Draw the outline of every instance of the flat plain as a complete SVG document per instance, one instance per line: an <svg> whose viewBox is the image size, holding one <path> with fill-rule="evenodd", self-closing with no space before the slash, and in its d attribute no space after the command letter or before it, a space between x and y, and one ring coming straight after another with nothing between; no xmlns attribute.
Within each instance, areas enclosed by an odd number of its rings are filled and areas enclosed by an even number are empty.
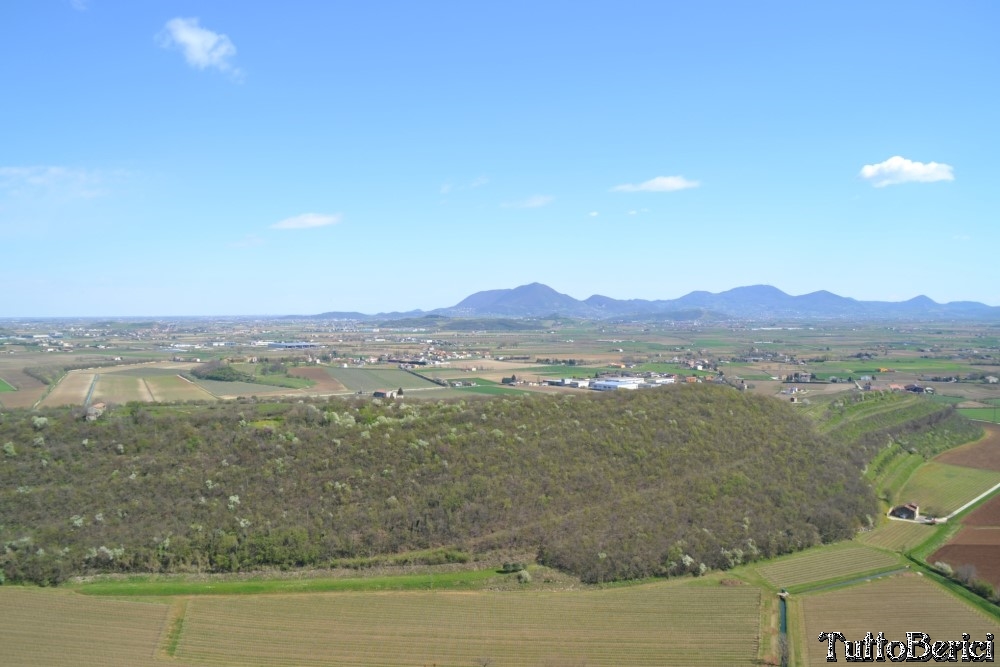
<svg viewBox="0 0 1000 667"><path fill-rule="evenodd" d="M414 665L463 666L485 664L523 666L564 665L754 665L758 651L760 590L752 587L707 587L666 583L596 591L339 594L288 596L200 597L189 602L176 655L183 660L210 664L387 665Z"/></svg>
<svg viewBox="0 0 1000 667"><path fill-rule="evenodd" d="M860 584L829 592L804 596L797 604L804 616L804 636L798 638L800 649L807 657L807 665L826 665L827 643L818 641L819 633L826 631L839 631L852 640L862 639L867 632L884 632L887 639L905 641L907 631L926 632L933 640L962 640L962 633L970 633L973 639L983 640L987 631L1000 635L1000 622L961 601L946 589L916 574L907 574ZM844 660L843 645L838 643L838 659Z"/></svg>
<svg viewBox="0 0 1000 667"><path fill-rule="evenodd" d="M891 554L853 542L843 542L828 546L815 548L766 562L756 567L757 572L775 587L786 588L817 582L859 575L879 569L889 569L900 564L899 558Z"/></svg>

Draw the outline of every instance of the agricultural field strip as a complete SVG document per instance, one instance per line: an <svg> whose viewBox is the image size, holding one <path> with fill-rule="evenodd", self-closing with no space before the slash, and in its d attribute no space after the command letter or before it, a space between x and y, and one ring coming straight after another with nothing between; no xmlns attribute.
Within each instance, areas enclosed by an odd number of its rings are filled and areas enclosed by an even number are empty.
<svg viewBox="0 0 1000 667"><path fill-rule="evenodd" d="M391 368L348 368L328 367L327 372L350 391L357 391L370 392L378 390L394 390L401 387L405 390L412 389L423 389L440 388L437 384L427 379L399 369Z"/></svg>
<svg viewBox="0 0 1000 667"><path fill-rule="evenodd" d="M167 402L193 400L214 400L214 396L209 393L203 388L174 374L175 375L153 376L144 378L147 385L152 394L155 401L160 402Z"/></svg>
<svg viewBox="0 0 1000 667"><path fill-rule="evenodd" d="M930 461L919 467L910 477L899 493L899 499L904 502L914 502L921 506L923 513L945 515L954 511L1000 483L1000 471L981 470Z"/></svg>
<svg viewBox="0 0 1000 667"><path fill-rule="evenodd" d="M15 387L6 381L0 376L0 392L11 392L15 391Z"/></svg>
<svg viewBox="0 0 1000 667"><path fill-rule="evenodd" d="M66 374L58 384L50 390L48 394L42 401L41 406L46 407L55 407L63 405L82 405L95 378L95 372L75 371Z"/></svg>
<svg viewBox="0 0 1000 667"><path fill-rule="evenodd" d="M901 563L898 557L879 550L855 543L844 543L827 547L821 547L778 559L757 567L757 571L763 578L776 587L785 588L816 582L833 580L882 569L889 569Z"/></svg>
<svg viewBox="0 0 1000 667"><path fill-rule="evenodd" d="M35 665L47 667L103 667L107 665L151 666L163 664L154 657L163 633L169 609L169 605L110 599L88 598L64 591L0 586L0 617L4 618L0 632L0 659L6 665Z"/></svg>
<svg viewBox="0 0 1000 667"><path fill-rule="evenodd" d="M256 664L403 664L469 665L478 656L489 655L513 665L535 665L552 658L569 657L594 665L648 665L704 663L704 647L713 644L716 664L753 664L758 652L760 590L752 587L718 587L655 585L585 592L322 594L295 596L197 598L190 601L176 657L206 663L251 660ZM720 635L717 628L726 626L727 632Z"/></svg>
<svg viewBox="0 0 1000 667"><path fill-rule="evenodd" d="M880 630L891 640L905 639L906 631L927 631L932 640L961 639L962 632L968 632L976 639L983 639L986 632L1000 633L1000 623L965 603L937 584L915 574L881 579L843 589L803 596L801 603L804 616L805 636L792 638L800 644L804 643L809 665L826 665L826 644L816 640L820 632L834 630L844 633L848 639L861 639L869 631L876 635ZM838 656L843 660L843 648L841 644Z"/></svg>
<svg viewBox="0 0 1000 667"><path fill-rule="evenodd" d="M895 551L903 551L915 547L929 538L934 528L925 524L911 522L891 521L881 525L874 529L858 536L858 541L869 546Z"/></svg>
<svg viewBox="0 0 1000 667"><path fill-rule="evenodd" d="M133 401L151 402L153 398L141 377L106 374L102 373L99 377L93 395L93 401L103 401L118 404L123 404Z"/></svg>

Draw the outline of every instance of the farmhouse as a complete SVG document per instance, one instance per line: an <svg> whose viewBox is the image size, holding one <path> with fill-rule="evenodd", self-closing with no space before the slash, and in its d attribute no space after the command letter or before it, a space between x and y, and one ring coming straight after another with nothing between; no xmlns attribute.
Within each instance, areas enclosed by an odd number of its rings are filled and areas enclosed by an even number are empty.
<svg viewBox="0 0 1000 667"><path fill-rule="evenodd" d="M86 413L86 421L96 421L104 412L106 408L106 404L102 402L98 402L88 407Z"/></svg>
<svg viewBox="0 0 1000 667"><path fill-rule="evenodd" d="M907 503L907 504L895 507L890 510L889 515L897 518L911 520L918 520L920 516L918 504L913 503Z"/></svg>
<svg viewBox="0 0 1000 667"><path fill-rule="evenodd" d="M378 398L395 399L397 392L393 390L377 390L373 392L373 398Z"/></svg>

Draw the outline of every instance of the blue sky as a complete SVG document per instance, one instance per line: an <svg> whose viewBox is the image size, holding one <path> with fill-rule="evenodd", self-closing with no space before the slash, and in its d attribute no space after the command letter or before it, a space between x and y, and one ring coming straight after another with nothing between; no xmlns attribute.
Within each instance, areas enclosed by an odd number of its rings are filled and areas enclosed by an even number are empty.
<svg viewBox="0 0 1000 667"><path fill-rule="evenodd" d="M1000 112L1000 6L990 2L380 2L213 2L97 0L5 0L0 9L0 240L3 274L0 316L303 314L334 310L385 311L450 306L472 292L540 281L575 297L675 298L697 288L715 291L765 282L795 295L821 289L860 299L903 300L923 293L937 301L974 300L998 306Z"/></svg>

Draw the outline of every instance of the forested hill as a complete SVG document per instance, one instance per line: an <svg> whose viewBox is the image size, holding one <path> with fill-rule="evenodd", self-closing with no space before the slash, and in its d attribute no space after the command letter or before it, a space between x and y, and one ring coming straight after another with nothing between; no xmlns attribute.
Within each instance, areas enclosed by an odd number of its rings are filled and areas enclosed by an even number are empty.
<svg viewBox="0 0 1000 667"><path fill-rule="evenodd" d="M57 582L70 575L93 571L220 571L326 565L336 560L439 547L478 551L513 548L537 550L542 560L592 581L696 572L847 537L876 510L874 496L861 480L862 460L850 448L817 433L811 421L774 399L744 395L728 387L682 386L634 392L520 397L437 403L328 401L256 404L251 402L169 407L128 406L111 410L96 422L86 422L70 411L6 412L0 420L0 567L7 581Z"/></svg>

